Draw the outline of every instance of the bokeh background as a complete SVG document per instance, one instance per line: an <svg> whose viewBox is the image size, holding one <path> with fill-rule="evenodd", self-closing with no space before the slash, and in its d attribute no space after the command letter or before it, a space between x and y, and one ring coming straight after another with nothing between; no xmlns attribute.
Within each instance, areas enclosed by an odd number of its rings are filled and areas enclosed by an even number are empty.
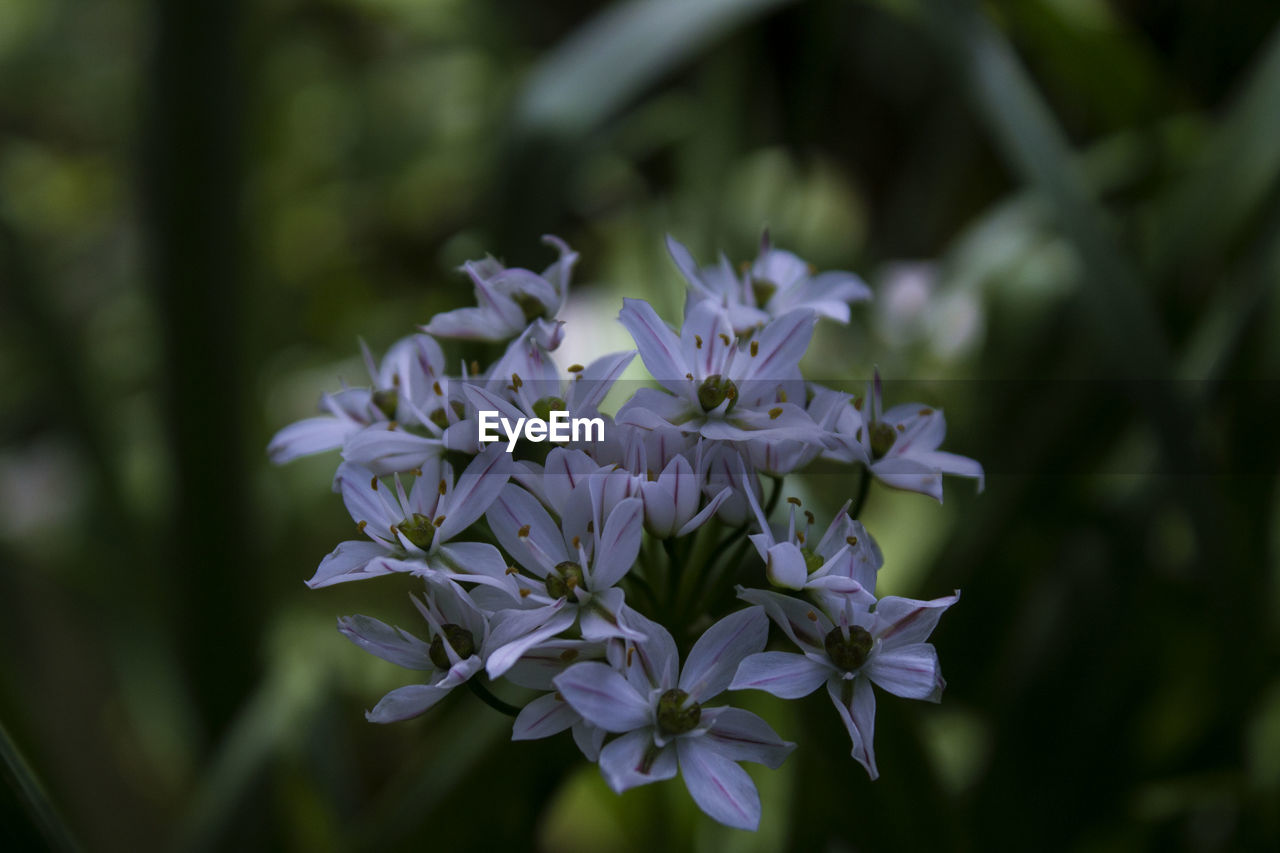
<svg viewBox="0 0 1280 853"><path fill-rule="evenodd" d="M544 850L1248 850L1280 847L1280 587L1276 417L1280 407L1280 11L1273 2L1173 0L814 0L669 0L502 2L495 0L6 0L0 4L0 707L4 770L0 847L23 849ZM873 488L864 518L887 554L883 590L928 597L964 590L934 637L951 687L940 707L881 697L876 737L883 778L869 783L824 695L795 703L751 702L800 747L782 771L757 773L766 808L758 835L725 830L698 815L677 780L615 798L565 739L511 745L507 720L462 694L410 724L374 727L361 714L406 674L357 650L334 631L335 616L359 611L408 624L404 585L374 582L312 592L301 584L351 524L329 484L334 458L269 467L263 449L276 428L311 413L321 391L364 379L356 337L378 350L471 294L456 265L487 251L536 269L551 259L538 235L556 232L582 252L569 338L587 351L616 348L621 295L646 296L674 320L682 288L661 243L670 231L702 256L752 257L762 228L821 268L857 269L877 291L849 328L823 325L810 355L812 377L863 381L878 364L894 401L924 400L948 411L948 447L988 465L987 491L949 480L945 505ZM850 482L830 473L806 480L810 500L834 510Z"/></svg>

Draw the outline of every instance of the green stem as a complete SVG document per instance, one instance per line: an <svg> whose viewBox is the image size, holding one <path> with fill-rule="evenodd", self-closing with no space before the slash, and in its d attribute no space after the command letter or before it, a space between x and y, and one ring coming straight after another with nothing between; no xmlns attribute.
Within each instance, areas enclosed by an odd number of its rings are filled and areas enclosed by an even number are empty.
<svg viewBox="0 0 1280 853"><path fill-rule="evenodd" d="M872 475L868 467L863 466L857 494L850 508L848 513L851 518L858 519L863 508L869 492L870 483L872 479Z"/></svg>
<svg viewBox="0 0 1280 853"><path fill-rule="evenodd" d="M764 508L764 514L766 519L772 514L778 503L781 497L783 478L769 475L773 481L772 491Z"/></svg>
<svg viewBox="0 0 1280 853"><path fill-rule="evenodd" d="M677 556L674 539L668 538L662 540L662 546L666 555L668 568L666 587L664 591L667 605L669 609L674 609L676 598L676 590L679 585L679 574L683 569Z"/></svg>
<svg viewBox="0 0 1280 853"><path fill-rule="evenodd" d="M507 703L497 697L473 677L466 682L472 693L482 700L487 705L497 711L508 716L515 717L520 713L521 709Z"/></svg>

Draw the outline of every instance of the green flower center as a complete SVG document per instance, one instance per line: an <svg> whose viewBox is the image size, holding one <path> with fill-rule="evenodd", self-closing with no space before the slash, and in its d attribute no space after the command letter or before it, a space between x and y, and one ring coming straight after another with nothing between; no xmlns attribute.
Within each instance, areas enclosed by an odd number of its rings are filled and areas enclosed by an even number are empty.
<svg viewBox="0 0 1280 853"><path fill-rule="evenodd" d="M429 420L438 427L443 430L448 428L450 424L447 413L443 405L432 411L429 416ZM465 406L460 402L455 400L448 403L459 420L465 416Z"/></svg>
<svg viewBox="0 0 1280 853"><path fill-rule="evenodd" d="M430 518L419 513L414 513L412 517L401 522L397 527L401 534L413 544L425 551L429 549L433 541L435 526Z"/></svg>
<svg viewBox="0 0 1280 853"><path fill-rule="evenodd" d="M698 703L690 701L687 693L679 689L673 689L665 692L659 699L657 711L657 719L660 730L667 735L679 735L690 731L696 727L701 717L701 709Z"/></svg>
<svg viewBox="0 0 1280 853"><path fill-rule="evenodd" d="M474 637L470 631L456 624L448 623L442 626L442 630L432 639L429 649L429 658L436 667L443 670L448 670L452 664L444 647L445 639L459 657L464 660L473 655L475 651Z"/></svg>
<svg viewBox="0 0 1280 853"><path fill-rule="evenodd" d="M561 398L553 396L549 396L538 399L533 405L533 412L535 416L544 421L550 421L551 411L562 411L566 410L566 402Z"/></svg>
<svg viewBox="0 0 1280 853"><path fill-rule="evenodd" d="M873 639L869 632L860 627L850 627L847 638L838 626L825 636L824 647L833 664L848 672L854 671L865 663L873 645Z"/></svg>
<svg viewBox="0 0 1280 853"><path fill-rule="evenodd" d="M398 406L398 392L394 389L387 389L383 390L376 390L372 395L372 401L375 407L381 411L387 418L393 420L396 418Z"/></svg>
<svg viewBox="0 0 1280 853"><path fill-rule="evenodd" d="M531 322L536 319L547 316L548 312L546 307L542 302L532 295L522 292L517 292L512 294L512 298L521 309L524 315L526 322Z"/></svg>
<svg viewBox="0 0 1280 853"><path fill-rule="evenodd" d="M756 278L752 280L752 289L757 307L762 307L766 305L769 300L774 294L778 288L776 284L769 280Z"/></svg>
<svg viewBox="0 0 1280 853"><path fill-rule="evenodd" d="M713 374L705 379L698 388L697 396L700 406L706 411L712 411L727 399L730 401L730 408L738 397L738 390L735 383L731 380L723 379L720 374Z"/></svg>
<svg viewBox="0 0 1280 853"><path fill-rule="evenodd" d="M878 420L870 426L870 441L873 458L879 459L886 455L895 443L897 435L892 425Z"/></svg>
<svg viewBox="0 0 1280 853"><path fill-rule="evenodd" d="M804 546L801 550L805 563L807 572L811 574L815 572L823 566L825 562L825 558L821 555L816 553L811 549Z"/></svg>
<svg viewBox="0 0 1280 853"><path fill-rule="evenodd" d="M567 597L574 588L584 585L584 573L580 564L573 561L565 561L557 564L553 572L546 576L545 583L546 591L551 598L556 599Z"/></svg>

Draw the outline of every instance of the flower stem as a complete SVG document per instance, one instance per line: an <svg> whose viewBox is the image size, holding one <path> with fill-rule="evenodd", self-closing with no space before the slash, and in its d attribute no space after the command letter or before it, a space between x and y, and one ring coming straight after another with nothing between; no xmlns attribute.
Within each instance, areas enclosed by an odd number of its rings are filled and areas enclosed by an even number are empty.
<svg viewBox="0 0 1280 853"><path fill-rule="evenodd" d="M849 516L854 519L858 519L866 501L869 491L870 484L872 477L869 469L864 465L861 470L861 475L857 494L848 512Z"/></svg>
<svg viewBox="0 0 1280 853"><path fill-rule="evenodd" d="M496 711L508 716L517 717L521 709L507 703L497 697L477 680L473 678L466 682L471 692Z"/></svg>
<svg viewBox="0 0 1280 853"><path fill-rule="evenodd" d="M770 476L773 482L772 489L764 510L764 514L766 518L770 516L780 500L783 481L783 477Z"/></svg>

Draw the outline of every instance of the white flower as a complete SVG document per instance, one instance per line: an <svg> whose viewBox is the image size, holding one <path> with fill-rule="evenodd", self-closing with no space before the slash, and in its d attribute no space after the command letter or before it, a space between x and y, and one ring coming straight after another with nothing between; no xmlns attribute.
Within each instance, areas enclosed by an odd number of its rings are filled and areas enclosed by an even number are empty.
<svg viewBox="0 0 1280 853"><path fill-rule="evenodd" d="M482 516L507 481L511 459L496 445L473 459L454 485L451 467L445 463L438 481L417 476L407 494L398 475L391 490L367 469L346 462L339 467L335 482L354 521L369 541L345 541L324 559L307 585L314 588L396 572L439 575L498 587L514 593L503 558L491 544L450 541Z"/></svg>
<svg viewBox="0 0 1280 853"><path fill-rule="evenodd" d="M462 268L473 281L477 306L437 314L423 329L427 332L441 337L470 339L501 342L520 335L533 323L553 319L563 307L567 295L570 275L578 256L561 239L548 235L542 239L560 252L560 257L540 275L523 268L507 268L491 257L465 263Z"/></svg>
<svg viewBox="0 0 1280 853"><path fill-rule="evenodd" d="M763 590L739 590L739 598L765 607L770 617L804 653L763 652L744 659L729 689L757 689L788 699L806 696L825 682L829 694L852 740L851 756L864 766L873 779L878 777L873 744L875 704L871 683L904 698L939 701L945 683L939 670L936 649L926 641L944 611L958 600L960 592L928 602L890 596L880 599L872 612L859 597L847 596L831 613L795 597Z"/></svg>
<svg viewBox="0 0 1280 853"><path fill-rule="evenodd" d="M413 595L411 599L430 627L428 642L367 616L359 615L339 619L339 630L358 646L376 656L403 667L428 672L427 682L398 688L385 695L366 716L371 722L384 723L401 721L420 715L438 702L454 688L468 680L483 668L483 649L488 636L488 627L484 616L455 584L447 583L438 585L429 583L425 601Z"/></svg>
<svg viewBox="0 0 1280 853"><path fill-rule="evenodd" d="M414 418L416 413L423 413L421 419L428 424L441 417L435 414L446 403L437 380L443 376L443 354L437 342L428 335L418 334L400 340L389 349L381 364L377 365L367 347L360 343L373 387L349 389L322 397L321 406L328 414L302 420L281 429L268 444L268 454L273 462L281 464L297 458L342 447L358 434L370 427L385 429L399 419ZM390 469L379 473L393 473Z"/></svg>
<svg viewBox="0 0 1280 853"><path fill-rule="evenodd" d="M647 370L666 392L642 387L619 410L616 421L647 429L672 430L720 441L741 441L779 439L822 441L824 434L802 408L788 398L804 401L804 386L798 366L810 340L816 318L810 310L797 310L771 322L745 343L736 338L725 311L709 301L699 302L689 313L678 337L643 300L625 299L619 319L632 335Z"/></svg>
<svg viewBox="0 0 1280 853"><path fill-rule="evenodd" d="M738 761L753 761L776 769L795 746L783 740L756 714L730 707L703 707L726 689L741 660L764 647L769 625L762 608L752 607L727 616L708 629L692 648L681 672L675 642L662 626L644 620L646 639L629 647L624 673L603 663L576 663L553 681L563 697L583 718L602 729L620 735L603 747L598 761L609 787L619 793L635 786L673 777L679 771L692 798L707 815L728 826L753 830L758 826L761 810L757 789Z"/></svg>
<svg viewBox="0 0 1280 853"><path fill-rule="evenodd" d="M509 483L494 500L485 517L501 545L529 575L512 574L522 600L532 609L508 609L494 616L494 652L488 660L489 677L498 678L526 652L577 623L585 640L643 636L628 627L623 591L615 586L635 564L642 538L642 507L639 499L627 498L605 513L602 482L590 478L572 491L560 509L561 523L557 525L531 492Z"/></svg>
<svg viewBox="0 0 1280 853"><path fill-rule="evenodd" d="M884 411L882 401L882 383L878 371L868 389L869 407L861 399L840 414L836 430L846 447L856 443L858 449L828 452L829 457L850 461L870 459L869 471L880 481L891 487L925 494L942 503L942 476L947 473L976 479L979 492L983 489L985 480L982 465L975 460L937 449L945 438L946 424L942 411L919 403L902 404Z"/></svg>
<svg viewBox="0 0 1280 853"><path fill-rule="evenodd" d="M723 255L717 266L699 269L688 249L668 235L667 240L668 251L690 286L691 301L708 300L725 309L736 332L743 333L797 309L808 309L819 315L847 324L850 318L850 304L871 299L871 291L857 275L849 272L835 271L816 274L811 265L789 252L772 248L767 230L763 236L759 256L742 275L737 275Z"/></svg>

